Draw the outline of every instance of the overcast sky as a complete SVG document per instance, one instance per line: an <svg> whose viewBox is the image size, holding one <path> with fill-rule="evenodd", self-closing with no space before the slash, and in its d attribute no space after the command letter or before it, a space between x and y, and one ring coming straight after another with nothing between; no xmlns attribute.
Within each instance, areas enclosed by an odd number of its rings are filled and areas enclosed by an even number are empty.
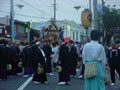
<svg viewBox="0 0 120 90"><path fill-rule="evenodd" d="M14 0L14 5L15 15L15 19L23 21L31 21L33 18L35 21L36 22L42 22L48 20L52 17L53 17L53 2L54 0ZM57 20L65 20L65 19L69 20L73 20L78 23L80 23L81 11L85 8L78 9L80 10L75 10L73 7L77 5L81 5L80 6L88 8L89 6L89 0L56 0L57 2ZM5 17L3 16L9 15L10 9L10 0L0 0L0 17ZM105 0L107 6L108 4L112 5L116 5L118 9L119 7L120 9L120 0ZM20 4L24 5L25 6L21 9L20 9L15 5ZM101 2L101 0L98 0L99 5ZM29 16L36 16L34 17L27 17ZM22 15L26 15L26 17L24 16L19 16ZM20 14L21 15L16 15L16 14ZM40 18L35 18L35 17L39 17ZM31 6L27 5L30 4ZM26 2L28 3L26 4L25 2ZM24 1L25 1L24 3L23 1ZM2 13L1 11L2 9Z"/></svg>

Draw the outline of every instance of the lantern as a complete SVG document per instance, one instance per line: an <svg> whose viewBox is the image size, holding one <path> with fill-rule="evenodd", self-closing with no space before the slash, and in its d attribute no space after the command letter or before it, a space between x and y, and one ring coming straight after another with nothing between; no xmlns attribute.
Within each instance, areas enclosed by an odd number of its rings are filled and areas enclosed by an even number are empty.
<svg viewBox="0 0 120 90"><path fill-rule="evenodd" d="M89 9L85 9L82 13L81 17L81 21L82 25L85 29L87 29L91 26L92 22L92 14L90 10Z"/></svg>

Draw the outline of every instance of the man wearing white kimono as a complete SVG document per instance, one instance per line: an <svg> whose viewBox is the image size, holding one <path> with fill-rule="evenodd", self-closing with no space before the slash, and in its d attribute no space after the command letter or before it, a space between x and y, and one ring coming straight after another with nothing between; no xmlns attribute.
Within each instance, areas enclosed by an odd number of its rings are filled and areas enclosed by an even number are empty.
<svg viewBox="0 0 120 90"><path fill-rule="evenodd" d="M83 60L83 64L90 64L95 62L95 58L97 57L100 50L102 47L102 50L99 57L97 61L97 76L93 78L85 78L85 85L84 90L105 90L104 77L104 72L103 72L105 67L106 57L104 48L100 43L99 45L98 41L100 37L100 35L99 31L95 30L93 30L90 35L91 37L91 42L86 44L83 48L82 56Z"/></svg>

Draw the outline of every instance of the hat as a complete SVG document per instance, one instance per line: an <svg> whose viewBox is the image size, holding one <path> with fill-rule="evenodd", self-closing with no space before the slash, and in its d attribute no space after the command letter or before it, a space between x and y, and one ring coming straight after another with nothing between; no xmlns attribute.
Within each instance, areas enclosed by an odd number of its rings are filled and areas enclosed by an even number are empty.
<svg viewBox="0 0 120 90"><path fill-rule="evenodd" d="M43 67L39 67L38 65L37 74L41 75L39 74L43 74L44 70L44 68Z"/></svg>
<svg viewBox="0 0 120 90"><path fill-rule="evenodd" d="M62 67L59 65L55 67L55 71L58 72L62 72Z"/></svg>
<svg viewBox="0 0 120 90"><path fill-rule="evenodd" d="M22 68L23 66L23 62L19 62L18 65L19 68Z"/></svg>
<svg viewBox="0 0 120 90"><path fill-rule="evenodd" d="M37 43L36 41L36 45L40 45L40 44L39 40Z"/></svg>
<svg viewBox="0 0 120 90"><path fill-rule="evenodd" d="M10 64L7 65L7 70L12 70L12 65Z"/></svg>

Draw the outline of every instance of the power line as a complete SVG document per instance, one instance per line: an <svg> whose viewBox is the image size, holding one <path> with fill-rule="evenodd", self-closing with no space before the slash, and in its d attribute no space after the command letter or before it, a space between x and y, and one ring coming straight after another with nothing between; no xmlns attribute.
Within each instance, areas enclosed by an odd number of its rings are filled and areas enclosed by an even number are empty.
<svg viewBox="0 0 120 90"><path fill-rule="evenodd" d="M47 0L50 4L54 4L48 0ZM48 3L44 3L47 5L48 5ZM40 1L42 0L37 0Z"/></svg>
<svg viewBox="0 0 120 90"><path fill-rule="evenodd" d="M22 2L36 10L37 10L42 13L44 13L49 16L50 16L50 15L42 10L40 10L40 9L35 7L28 3L22 0L21 0Z"/></svg>
<svg viewBox="0 0 120 90"><path fill-rule="evenodd" d="M75 0L69 0L76 4L78 4L78 2L73 1Z"/></svg>
<svg viewBox="0 0 120 90"><path fill-rule="evenodd" d="M0 11L6 13L11 13L6 11L1 10Z"/></svg>
<svg viewBox="0 0 120 90"><path fill-rule="evenodd" d="M50 4L54 4L52 3L48 0L47 0Z"/></svg>
<svg viewBox="0 0 120 90"><path fill-rule="evenodd" d="M47 19L51 19L49 18L40 17L27 15L20 14L15 14L15 15L27 17L38 18ZM7 13L9 14L10 12L5 11L1 10L0 11L0 12Z"/></svg>
<svg viewBox="0 0 120 90"><path fill-rule="evenodd" d="M16 14L16 15L28 17L38 18L47 19L51 19L49 18L40 17L34 16L24 15L20 14Z"/></svg>

